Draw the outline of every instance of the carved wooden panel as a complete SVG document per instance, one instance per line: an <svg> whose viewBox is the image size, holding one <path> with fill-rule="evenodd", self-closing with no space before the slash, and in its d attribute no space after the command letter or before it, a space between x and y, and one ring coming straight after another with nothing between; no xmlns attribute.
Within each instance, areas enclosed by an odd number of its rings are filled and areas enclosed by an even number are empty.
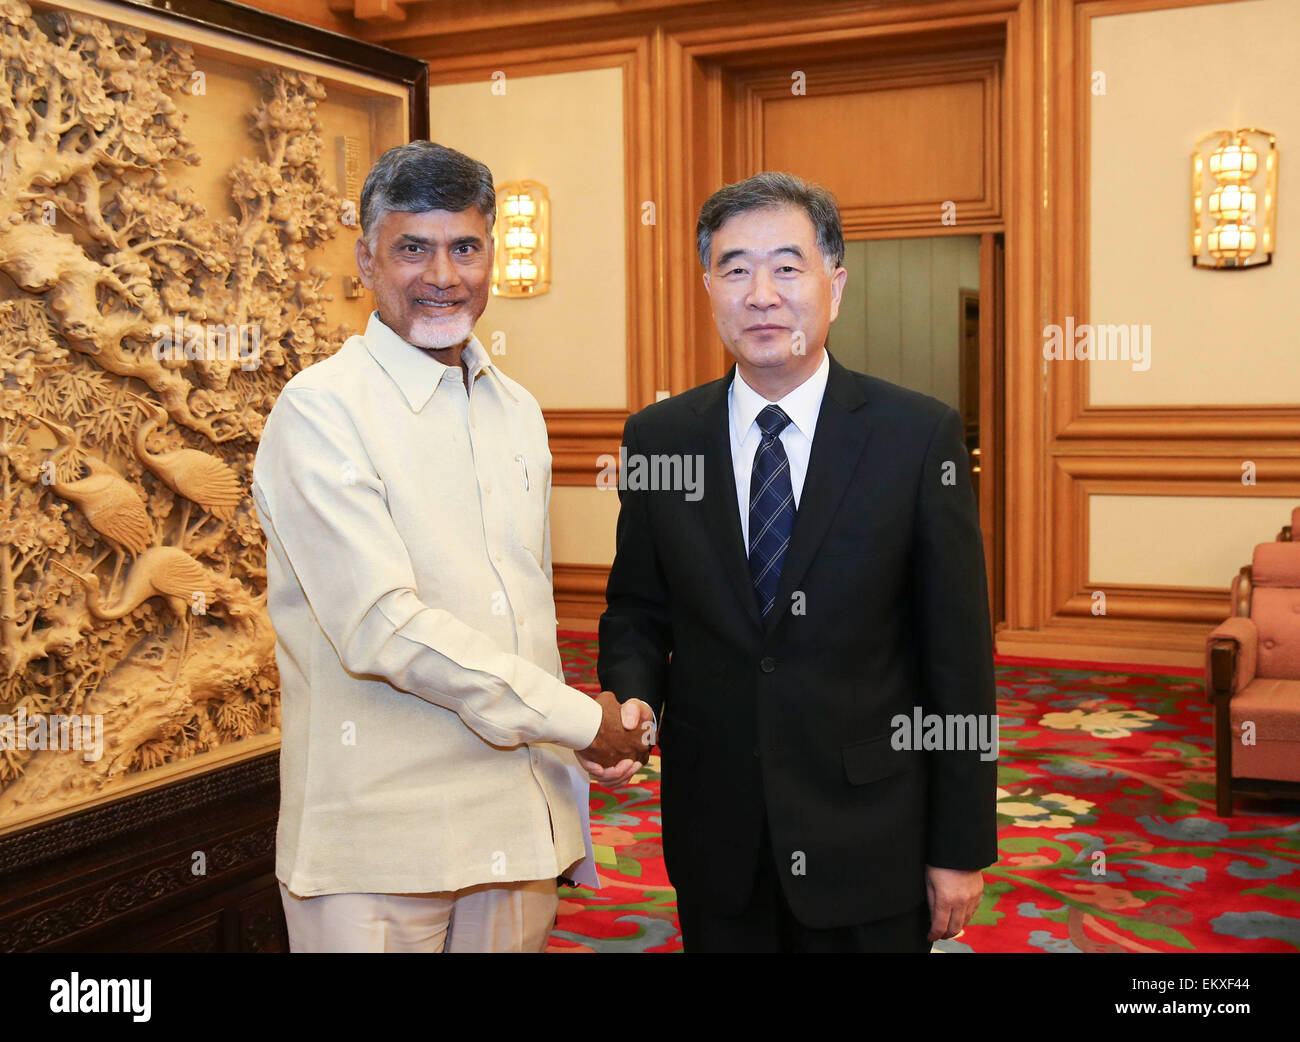
<svg viewBox="0 0 1300 1042"><path fill-rule="evenodd" d="M0 27L0 121L5 157L0 176L0 581L0 833L123 792L182 773L196 756L204 767L275 744L279 726L278 683L266 601L264 540L248 491L258 437L281 388L296 372L332 353L366 320L366 303L331 304L333 271L317 262L358 224L325 124L364 134L363 154L405 140L409 102L403 86L376 87L352 64L346 73L302 56L255 65L244 49L275 55L264 39L223 50L214 42L219 3L166 23L135 5L98 5L106 17L23 0L6 0ZM391 56L402 69L420 64Z"/></svg>

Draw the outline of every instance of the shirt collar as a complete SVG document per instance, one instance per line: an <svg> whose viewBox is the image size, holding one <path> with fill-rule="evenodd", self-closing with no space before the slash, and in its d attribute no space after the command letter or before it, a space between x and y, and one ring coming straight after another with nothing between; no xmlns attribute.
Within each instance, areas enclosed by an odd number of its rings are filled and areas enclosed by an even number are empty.
<svg viewBox="0 0 1300 1042"><path fill-rule="evenodd" d="M783 410L797 428L811 441L812 439L829 375L829 353L823 349L823 357L818 369L806 380L777 402L770 402L753 389L743 380L738 366L731 387L731 419L738 443L743 442L760 412L769 405L775 404Z"/></svg>
<svg viewBox="0 0 1300 1042"><path fill-rule="evenodd" d="M464 383L461 368L444 365L426 350L411 344L398 335L380 319L377 311L372 311L363 338L369 352L399 388L413 412L420 412L443 382ZM481 374L486 372L513 400L514 396L500 377L488 354L476 337L472 335L462 349L471 384Z"/></svg>

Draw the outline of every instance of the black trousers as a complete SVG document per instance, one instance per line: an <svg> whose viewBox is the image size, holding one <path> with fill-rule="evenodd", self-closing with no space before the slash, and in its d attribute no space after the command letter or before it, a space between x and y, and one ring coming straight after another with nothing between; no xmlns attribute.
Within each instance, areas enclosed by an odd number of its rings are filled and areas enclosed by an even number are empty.
<svg viewBox="0 0 1300 1042"><path fill-rule="evenodd" d="M751 898L748 907L738 916L722 916L678 889L678 914L684 949L687 953L705 952L824 953L929 953L928 935L931 918L927 902L894 916L867 923L826 929L811 928L798 921L789 906L778 879L768 830L765 822Z"/></svg>

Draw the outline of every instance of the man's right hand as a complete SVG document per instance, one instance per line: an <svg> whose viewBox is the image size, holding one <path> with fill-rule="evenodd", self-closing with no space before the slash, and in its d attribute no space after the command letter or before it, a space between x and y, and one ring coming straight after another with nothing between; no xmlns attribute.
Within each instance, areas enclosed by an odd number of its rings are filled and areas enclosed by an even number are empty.
<svg viewBox="0 0 1300 1042"><path fill-rule="evenodd" d="M647 762L654 737L647 732L652 729L640 727L629 728L625 725L621 706L614 694L603 690L596 698L602 709L602 717L599 729L591 745L577 752L580 758L606 768L616 766L625 761Z"/></svg>

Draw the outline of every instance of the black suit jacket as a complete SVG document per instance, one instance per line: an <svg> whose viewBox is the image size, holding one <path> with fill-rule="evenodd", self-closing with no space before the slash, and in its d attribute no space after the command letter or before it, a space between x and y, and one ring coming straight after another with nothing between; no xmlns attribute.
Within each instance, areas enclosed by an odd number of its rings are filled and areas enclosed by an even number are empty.
<svg viewBox="0 0 1300 1042"><path fill-rule="evenodd" d="M774 611L762 624L743 545L728 433L728 376L650 406L628 419L623 438L628 456L702 456L703 494L693 501L681 490L621 490L616 552L599 629L598 679L622 701L635 697L651 705L659 719L664 850L668 873L681 898L705 903L721 914L738 914L748 902L766 814L779 876L793 912L808 927L848 926L903 913L926 900L924 865L973 870L996 861L995 764L977 751L895 749L896 714L995 714L992 644L982 541L958 412L932 398L845 368L833 359Z"/></svg>

